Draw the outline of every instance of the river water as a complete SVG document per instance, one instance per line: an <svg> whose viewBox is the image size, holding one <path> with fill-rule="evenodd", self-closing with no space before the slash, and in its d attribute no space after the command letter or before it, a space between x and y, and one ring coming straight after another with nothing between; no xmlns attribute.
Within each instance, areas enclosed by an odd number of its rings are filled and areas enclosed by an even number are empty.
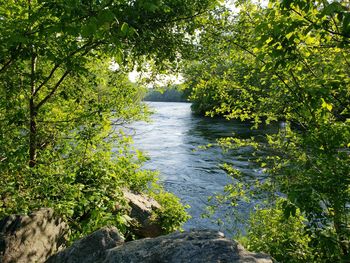
<svg viewBox="0 0 350 263"><path fill-rule="evenodd" d="M160 178L166 190L175 194L181 199L182 203L190 206L188 211L192 218L184 225L184 229L195 229L207 228L219 230L230 236L234 233L237 225L231 214L234 210L228 205L222 205L212 217L204 219L202 215L206 213L208 204L208 197L223 193L224 186L230 183L232 179L219 167L224 162L231 164L245 173L255 174L262 172L251 161L252 156L250 151L246 149L240 149L226 154L218 147L211 147L205 150L198 147L213 143L219 138L235 135L241 137L258 136L270 131L266 129L256 131L250 129L251 125L247 123L228 121L223 119L202 117L192 114L189 103L155 102L148 102L149 106L156 112L151 116L152 123L138 122L132 125L133 136L136 148L145 152L150 158L144 165L144 169L156 170L160 171ZM248 215L250 206L240 208L240 212L244 215Z"/></svg>

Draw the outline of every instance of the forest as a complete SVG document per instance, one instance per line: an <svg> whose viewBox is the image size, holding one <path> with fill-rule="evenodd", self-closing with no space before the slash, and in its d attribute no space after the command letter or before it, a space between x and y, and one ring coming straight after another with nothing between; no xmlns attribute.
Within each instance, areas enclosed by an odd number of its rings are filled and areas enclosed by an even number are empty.
<svg viewBox="0 0 350 263"><path fill-rule="evenodd" d="M42 207L50 207L70 224L71 230L70 237L72 241L108 224L115 225L124 236L134 237L130 230L122 189L126 188L152 196L164 207L159 216L167 233L178 230L189 217L177 196L166 192L159 182L157 172L141 169L147 157L133 146L131 138L124 133L123 126L138 120L147 120L151 113L143 100L147 90L144 83L132 83L127 75L134 70L151 72L155 74L181 74L185 81L179 86L190 102L194 113L214 118L219 117L251 123L251 129L283 121L283 129L276 133L266 135L264 139L228 137L219 138L216 143L225 151L245 147L252 148L258 157L254 160L264 172L257 177L248 176L227 162L221 166L232 179L232 184L226 186L222 201L230 203L233 210L244 201L256 203L245 233L235 237L251 251L268 253L279 262L350 262L350 3L346 0L277 0L261 1L245 0L229 1L207 0L57 0L0 0L0 176L2 183L0 190L0 219L10 214L27 213ZM269 154L264 157L258 153L267 149ZM116 202L122 205L117 211Z"/></svg>
<svg viewBox="0 0 350 263"><path fill-rule="evenodd" d="M154 101L175 102L187 102L188 100L185 95L183 91L179 86L175 85L168 87L162 87L157 89L153 88L149 89L148 90L144 98L144 101Z"/></svg>

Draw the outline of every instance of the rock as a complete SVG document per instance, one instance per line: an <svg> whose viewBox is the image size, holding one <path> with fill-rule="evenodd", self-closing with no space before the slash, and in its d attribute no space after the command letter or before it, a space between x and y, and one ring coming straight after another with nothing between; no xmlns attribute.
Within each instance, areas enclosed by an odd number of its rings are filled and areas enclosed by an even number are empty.
<svg viewBox="0 0 350 263"><path fill-rule="evenodd" d="M69 248L50 258L46 263L76 263L80 262L89 263L136 263L140 262L145 263L176 263L181 262L200 263L205 262L212 263L216 262L227 263L273 263L272 259L267 255L249 252L236 242L225 238L222 233L212 230L202 230L179 233L175 233L155 238L147 238L125 243L123 241L115 228L104 228L76 242Z"/></svg>
<svg viewBox="0 0 350 263"><path fill-rule="evenodd" d="M92 263L97 262L106 256L105 254L108 249L113 248L123 243L124 239L119 235L118 230L114 227L105 227L101 229L75 242L74 242L72 246L64 250L49 258L48 263L78 263L82 262L87 263Z"/></svg>
<svg viewBox="0 0 350 263"><path fill-rule="evenodd" d="M59 252L64 243L68 227L61 219L55 217L52 209L42 209L27 216L10 216L0 221L0 263L21 262L74 263L115 263L131 263L135 262L152 263L162 262L167 263L187 262L194 263L207 262L248 263L252 262L263 263L273 263L272 259L267 255L248 252L236 242L225 238L222 233L212 230L197 230L181 233L175 233L154 238L147 238L125 243L115 227L105 227L80 240L74 242L72 246ZM145 205L139 200L138 208Z"/></svg>
<svg viewBox="0 0 350 263"><path fill-rule="evenodd" d="M109 263L133 263L131 262L156 263L165 262L170 263L187 262L196 263L209 262L246 263L250 262L263 263L273 263L272 259L268 255L252 253L244 250L237 242L226 239L222 233L211 230L202 230L180 233L176 233L151 239L143 239L126 243L124 245L113 248L106 251L106 257L94 262Z"/></svg>
<svg viewBox="0 0 350 263"><path fill-rule="evenodd" d="M27 216L25 215L12 215L5 218L0 221L0 262L4 263L11 262L25 263L32 262L44 262L50 256L62 248L65 242L65 234L67 233L68 229L67 225L60 219L55 216L52 209L41 209Z"/></svg>
<svg viewBox="0 0 350 263"><path fill-rule="evenodd" d="M154 237L162 235L164 233L160 224L154 217L154 212L161 208L159 203L153 199L143 194L136 194L129 191L130 190L123 190L124 196L129 204L131 208L131 215L130 213L131 218L135 219L136 221L135 233L141 237Z"/></svg>

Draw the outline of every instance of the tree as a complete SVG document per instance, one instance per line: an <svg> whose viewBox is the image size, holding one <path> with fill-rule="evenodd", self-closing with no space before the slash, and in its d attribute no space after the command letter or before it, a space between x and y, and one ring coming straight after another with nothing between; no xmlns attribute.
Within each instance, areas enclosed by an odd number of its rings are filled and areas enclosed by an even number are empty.
<svg viewBox="0 0 350 263"><path fill-rule="evenodd" d="M181 89L181 85L174 85L157 88L153 88L148 90L144 98L145 101L152 101L173 102L187 102L186 97L183 93Z"/></svg>
<svg viewBox="0 0 350 263"><path fill-rule="evenodd" d="M183 4L176 1L168 1L167 4L156 1L111 1L57 1L49 3L44 1L5 1L0 10L2 48L0 62L0 75L6 78L10 75L18 75L21 82L17 83L7 80L7 86L12 85L11 91L15 87L30 93L28 97L29 101L30 123L29 162L31 166L35 166L37 155L37 116L42 106L48 102L55 94L67 77L87 70L85 60L90 57L98 57L102 53L112 55L120 65L124 65L126 61L135 60L145 55L150 59L155 58L159 65L164 59L175 59L176 53L182 51L186 42L185 34L193 31L190 19L206 11L209 6L216 1L193 1Z"/></svg>
<svg viewBox="0 0 350 263"><path fill-rule="evenodd" d="M205 96L211 91L215 100L206 110L209 115L221 114L228 118L249 119L253 121L256 128L262 122L283 121L286 126L278 134L267 136L266 141L259 146L253 139L241 140L234 138L221 140L221 144L229 148L250 145L260 150L268 148L269 156L260 158L260 164L265 171L259 178L246 177L239 171L227 165L225 167L234 178L234 186L227 188L233 190L228 194L235 202L241 198L243 194L266 198L270 204L274 204L273 200L282 194L288 198L288 203L283 208L286 217L293 216L298 208L305 215L310 243L316 256L315 261L329 261L349 260L349 217L350 183L349 140L350 136L349 109L349 65L347 55L349 48L349 6L347 1L285 1L270 1L266 8L244 1L238 16L214 17L203 35L200 47L204 49L203 55L197 63L205 70L189 71L189 82L193 90L192 97L200 103L205 103ZM216 50L223 50L218 56ZM213 48L213 39L217 40Z"/></svg>
<svg viewBox="0 0 350 263"><path fill-rule="evenodd" d="M24 212L40 206L51 206L70 219L77 231L86 232L106 222L113 222L122 227L126 225L124 204L119 212L115 208L116 201L122 204L121 187L126 186L135 190L151 191L151 183L156 181L155 175L148 171L139 171L143 157L139 152L132 153L129 140L120 132L114 133L118 125L144 117L147 110L140 102L140 89L127 80L126 73L136 65L140 67L144 61L153 60L157 68L163 68L186 53L190 46L189 37L196 26L196 18L216 4L215 0L197 1L137 1L111 0L53 1L31 0L1 1L0 8L0 121L0 159L1 177L5 187L0 190L0 216L15 212ZM108 69L113 61L119 65L119 70L114 72ZM176 215L182 222L186 218L183 209ZM160 202L166 202L169 196L164 195ZM162 193L161 189L153 189L154 192Z"/></svg>

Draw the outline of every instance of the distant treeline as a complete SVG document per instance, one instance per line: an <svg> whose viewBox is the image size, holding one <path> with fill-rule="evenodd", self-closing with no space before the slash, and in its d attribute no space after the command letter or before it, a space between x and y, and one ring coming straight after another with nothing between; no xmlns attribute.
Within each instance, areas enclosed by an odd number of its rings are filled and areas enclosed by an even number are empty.
<svg viewBox="0 0 350 263"><path fill-rule="evenodd" d="M155 101L174 102L188 102L186 94L176 86L173 86L173 87L157 89L151 89L147 92L145 97L144 100L147 101Z"/></svg>

